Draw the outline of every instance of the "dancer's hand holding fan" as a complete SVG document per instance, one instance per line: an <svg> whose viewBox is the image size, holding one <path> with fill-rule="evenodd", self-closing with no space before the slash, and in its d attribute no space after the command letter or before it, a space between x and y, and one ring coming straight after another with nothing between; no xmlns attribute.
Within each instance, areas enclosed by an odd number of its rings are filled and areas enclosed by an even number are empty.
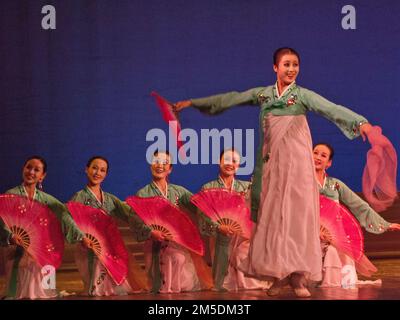
<svg viewBox="0 0 400 320"><path fill-rule="evenodd" d="M112 217L102 210L88 206L78 202L68 202L67 206L79 229L86 234L83 241L95 254L107 270L109 274L116 284L120 285L126 280L128 273L129 254L124 244L117 226Z"/></svg>
<svg viewBox="0 0 400 320"><path fill-rule="evenodd" d="M64 238L61 228L61 224L54 213L45 205L35 200L31 200L26 197L12 194L2 194L0 197L0 216L15 243L20 246L42 267L50 265L57 269L61 265L64 248Z"/></svg>
<svg viewBox="0 0 400 320"><path fill-rule="evenodd" d="M150 197L144 198L136 196L131 196L126 199L127 204L133 209L144 222L147 225L153 230L159 231L168 239L175 242L189 250L201 256L204 254L204 246L197 228L187 215L178 208L163 197Z"/></svg>
<svg viewBox="0 0 400 320"><path fill-rule="evenodd" d="M253 224L250 218L250 210L246 202L245 196L243 194L225 189L219 188L211 188L209 189L205 189L192 196L191 201L206 215L214 222L218 224L222 230L227 230L227 233L233 233L228 230L230 230L238 234L247 239L249 239L251 235Z"/></svg>
<svg viewBox="0 0 400 320"><path fill-rule="evenodd" d="M339 250L347 255L354 260L357 272L368 277L377 271L376 267L371 262L364 254L364 239L361 228L358 222L345 206L330 199L322 195L320 195L321 234L321 238L327 241Z"/></svg>
<svg viewBox="0 0 400 320"><path fill-rule="evenodd" d="M323 230L323 237L339 250L347 255L356 261L360 260L363 254L364 248L364 237L360 225L353 215L349 211L349 210L342 205L320 194L320 218L321 230Z"/></svg>
<svg viewBox="0 0 400 320"><path fill-rule="evenodd" d="M175 105L164 98L157 93L153 91L151 94L155 99L164 120L169 126L170 130L172 130L177 146L178 150L180 150L183 143L179 140L179 136L181 129L180 121L179 120ZM181 151L181 156L184 157L183 151ZM174 124L170 126L170 122L174 122Z"/></svg>

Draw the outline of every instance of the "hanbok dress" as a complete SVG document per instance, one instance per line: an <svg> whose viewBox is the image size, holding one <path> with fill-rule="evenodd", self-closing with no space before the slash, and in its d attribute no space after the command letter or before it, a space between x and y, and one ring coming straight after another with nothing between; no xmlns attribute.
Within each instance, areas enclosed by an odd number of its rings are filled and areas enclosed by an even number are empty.
<svg viewBox="0 0 400 320"><path fill-rule="evenodd" d="M210 237L210 250L213 255L212 266L214 285L215 289L233 291L251 289L264 289L269 287L270 283L247 277L238 268L241 262L247 257L249 249L250 241L238 235L228 236L216 231L217 225L201 212L200 215L200 230L205 237ZM245 196L248 192L250 187L250 182L234 179L232 185L232 190L241 193ZM202 189L217 188L227 188L220 176L218 179L209 182L202 186Z"/></svg>
<svg viewBox="0 0 400 320"><path fill-rule="evenodd" d="M145 288L132 288L127 278L122 284L117 285L107 271L105 267L91 249L89 249L81 243L76 245L75 256L75 261L84 283L84 294L91 296L102 296L125 295L131 294L139 291ZM149 236L151 230L145 226L137 216L130 210L129 206L112 194L102 191L103 202L101 202L89 188L85 187L84 189L78 192L72 197L71 201L79 202L85 205L104 210L106 213L127 223L132 224L132 219L135 219L137 228L135 235L138 241Z"/></svg>
<svg viewBox="0 0 400 320"><path fill-rule="evenodd" d="M146 269L152 281L152 293L176 293L190 291L196 291L210 288L212 284L210 284L211 274L207 275L207 267L203 258L190 252L187 249L172 241L155 241L149 238L145 243L145 257ZM172 203L184 209L194 223L196 223L196 210L190 201L192 193L183 187L172 184L168 184L167 193L164 195L153 181L138 191L136 195L140 197L151 197L160 196L164 197Z"/></svg>
<svg viewBox="0 0 400 320"><path fill-rule="evenodd" d="M13 299L41 299L54 298L58 296L57 289L46 289L42 284L43 278L42 269L26 252L22 247L10 244L8 239L6 244L8 245L3 248L4 252L6 281L5 297ZM48 206L51 211L55 214L60 222L65 238L68 243L74 243L83 239L83 233L77 227L65 205L52 196L35 188L34 198L33 199ZM6 193L28 197L23 184L7 191Z"/></svg>
<svg viewBox="0 0 400 320"><path fill-rule="evenodd" d="M216 114L236 105L258 105L260 109L259 121L260 139L253 179L251 194L252 219L257 222L251 241L248 258L243 261L239 267L247 275L266 280L284 279L293 273L300 273L313 282L321 280L322 261L319 237L319 196L312 152L312 140L306 117L307 111L314 111L336 124L349 140L359 136L359 128L367 119L342 106L333 103L313 92L297 85L294 81L286 90L279 95L276 84L272 86L255 88L242 92L231 92L198 99L191 99L193 106L203 112L210 114Z"/></svg>
<svg viewBox="0 0 400 320"><path fill-rule="evenodd" d="M323 264L322 268L323 274L323 278L320 287L337 287L339 286L351 288L361 284L379 284L379 280L375 281L359 281L357 275L357 271L364 276L370 276L376 269L366 257L363 257L362 263L357 263L350 257L342 252L326 241L321 241L321 245L323 260ZM370 207L368 203L363 200L356 194L343 182L335 178L327 176L324 181L323 185L320 185L320 193L338 203L345 205L356 218L362 227L367 231L376 234L380 234L386 231L389 227L390 223L386 221Z"/></svg>

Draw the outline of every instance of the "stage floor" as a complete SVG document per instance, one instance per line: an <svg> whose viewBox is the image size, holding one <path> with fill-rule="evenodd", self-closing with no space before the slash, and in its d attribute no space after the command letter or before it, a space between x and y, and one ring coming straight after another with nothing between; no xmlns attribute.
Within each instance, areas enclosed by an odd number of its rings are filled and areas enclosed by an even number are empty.
<svg viewBox="0 0 400 320"><path fill-rule="evenodd" d="M79 292L83 290L83 285L77 272L69 272L65 271L57 273L57 286L61 289L65 290L69 293L74 293L76 294L62 298L69 300L84 300L88 299L93 300L289 300L296 299L293 292L289 287L284 289L280 296L272 298L267 295L265 291L257 290L252 290L224 293L209 291L194 292L175 294L137 294L126 296L118 296L97 298L80 296ZM363 285L353 289L333 288L311 288L312 297L306 300L400 300L400 259L377 259L372 261L379 270L372 280L381 279L382 285Z"/></svg>

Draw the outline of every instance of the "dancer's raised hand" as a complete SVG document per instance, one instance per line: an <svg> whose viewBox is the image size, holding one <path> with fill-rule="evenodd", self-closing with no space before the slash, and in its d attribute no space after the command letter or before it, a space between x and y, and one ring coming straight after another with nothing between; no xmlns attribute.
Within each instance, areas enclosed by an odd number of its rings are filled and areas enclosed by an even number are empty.
<svg viewBox="0 0 400 320"><path fill-rule="evenodd" d="M360 133L363 139L363 141L366 141L366 137L367 139L368 134L371 130L372 129L372 125L369 123L365 123L361 125L359 129L360 131Z"/></svg>
<svg viewBox="0 0 400 320"><path fill-rule="evenodd" d="M400 224L396 223L392 223L392 225L391 223L388 229L390 231L400 231Z"/></svg>
<svg viewBox="0 0 400 320"><path fill-rule="evenodd" d="M192 104L191 100L184 100L182 101L177 102L174 104L175 110L176 111L178 112L185 108L190 107Z"/></svg>

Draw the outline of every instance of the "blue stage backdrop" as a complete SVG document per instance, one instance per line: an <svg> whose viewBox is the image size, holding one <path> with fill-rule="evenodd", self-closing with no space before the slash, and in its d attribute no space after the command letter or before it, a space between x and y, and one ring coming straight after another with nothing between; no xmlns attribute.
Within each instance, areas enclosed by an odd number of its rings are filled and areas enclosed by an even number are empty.
<svg viewBox="0 0 400 320"><path fill-rule="evenodd" d="M40 154L48 160L48 175L44 185L46 191L65 201L86 183L84 168L88 158L97 153L110 159L111 167L104 189L124 199L149 182L151 178L145 154L152 142L146 142L146 133L153 128L167 129L150 94L153 89L172 101L273 84L276 78L272 70L272 54L275 49L282 46L295 47L301 55L301 70L297 83L316 92L332 101L349 107L381 127L399 152L399 146L400 30L400 1L282 0L203 0L199 1L107 0L5 0L0 2L0 138L1 161L0 188L2 192L21 182L21 169L25 158L33 154ZM357 191L361 191L361 180L368 144L359 139L351 141L344 137L337 128L322 117L308 114L314 140L331 142L337 150L331 173ZM258 107L245 106L232 109L218 116L209 117L193 109L186 109L181 114L182 127L196 130L218 128L255 129L255 144L258 145ZM219 168L215 165L178 165L174 166L171 181L196 192L202 184L216 177ZM56 29L43 30L41 20L47 16L41 9L46 5L52 5L56 11ZM355 21L347 19L341 8L350 3L355 9ZM343 29L342 20L355 23L355 29Z"/></svg>

